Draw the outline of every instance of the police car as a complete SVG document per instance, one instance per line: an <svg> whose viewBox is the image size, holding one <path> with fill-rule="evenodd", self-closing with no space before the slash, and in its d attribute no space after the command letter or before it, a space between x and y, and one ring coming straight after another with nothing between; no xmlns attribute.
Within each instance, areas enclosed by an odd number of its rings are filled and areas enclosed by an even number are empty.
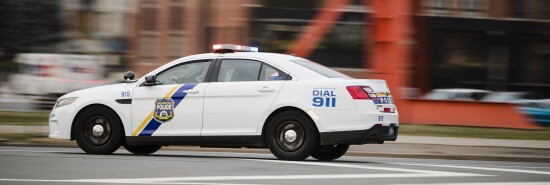
<svg viewBox="0 0 550 185"><path fill-rule="evenodd" d="M285 160L303 160L310 156L319 160L334 160L345 154L351 144L381 144L385 141L395 141L398 134L398 113L385 80L367 79L355 79L306 59L284 54L258 52L258 48L254 47L225 44L213 45L213 53L201 54L184 57L170 62L135 80L132 71L125 75L125 83L97 87L71 92L59 98L49 117L50 138L75 140L82 150L91 154L111 154L123 145L130 153L145 155L154 153L163 146L172 145L191 145L205 147L231 147L268 148L277 158Z"/></svg>

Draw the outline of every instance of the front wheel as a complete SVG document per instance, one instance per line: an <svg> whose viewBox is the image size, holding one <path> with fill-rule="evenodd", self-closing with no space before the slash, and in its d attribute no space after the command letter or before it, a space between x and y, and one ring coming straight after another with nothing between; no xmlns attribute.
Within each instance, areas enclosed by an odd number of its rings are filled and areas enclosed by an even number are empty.
<svg viewBox="0 0 550 185"><path fill-rule="evenodd" d="M131 146L125 145L127 146L124 146L128 151L136 155L148 155L153 153L156 152L161 149L162 145L139 145Z"/></svg>
<svg viewBox="0 0 550 185"><path fill-rule="evenodd" d="M266 131L266 139L267 145L271 152L278 158L284 160L303 160L311 155L318 145L318 133L312 121L305 115L299 112L293 111L286 111L277 115L270 121Z"/></svg>
<svg viewBox="0 0 550 185"><path fill-rule="evenodd" d="M331 161L339 158L345 154L349 148L350 144L337 144L335 145L329 145L319 146L311 155L311 157L323 161Z"/></svg>
<svg viewBox="0 0 550 185"><path fill-rule="evenodd" d="M123 141L123 129L120 121L115 112L107 108L97 106L95 107L91 107L83 111L76 119L74 133L75 138L78 145L84 152L91 154L110 154L118 149Z"/></svg>

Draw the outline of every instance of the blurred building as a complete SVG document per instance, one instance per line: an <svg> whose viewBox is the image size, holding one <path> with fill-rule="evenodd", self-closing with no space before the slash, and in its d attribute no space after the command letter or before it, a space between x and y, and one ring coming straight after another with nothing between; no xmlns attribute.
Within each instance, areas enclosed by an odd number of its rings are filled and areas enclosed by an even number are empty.
<svg viewBox="0 0 550 185"><path fill-rule="evenodd" d="M128 41L132 26L134 1L132 0L61 0L61 17L64 28L62 33L65 38L63 42L58 44L58 52L67 53L98 54L125 54L128 50Z"/></svg>
<svg viewBox="0 0 550 185"><path fill-rule="evenodd" d="M415 49L414 78L411 83L425 91L438 88L463 88L484 89L496 91L511 91L534 92L533 98L550 98L550 1L546 0L423 0L416 1L414 22L416 42Z"/></svg>
<svg viewBox="0 0 550 185"><path fill-rule="evenodd" d="M438 88L462 88L483 89L495 91L512 91L533 92L534 98L550 98L550 72L550 0L415 0L413 8L414 15L410 18L413 22L414 36L410 69L412 76L409 83L423 92ZM151 70L176 58L196 53L209 52L213 43L232 43L259 46L261 51L274 52L286 52L304 29L315 17L324 1L307 0L307 3L288 1L266 0L136 0L134 6L133 31L126 34L132 37L130 44L132 67L139 75L143 75ZM319 63L336 68L346 68L347 73L357 72L363 74L369 65L369 40L371 7L368 0L350 0L349 6L333 11L342 11L341 17L330 29L308 58Z"/></svg>
<svg viewBox="0 0 550 185"><path fill-rule="evenodd" d="M133 37L131 44L133 67L138 75L143 75L155 68L177 58L192 54L207 52L211 51L211 45L214 43L225 43L248 44L249 40L249 5L255 2L255 0L233 0L229 1L219 0L137 0L135 8L136 13L134 18L135 24L131 33Z"/></svg>

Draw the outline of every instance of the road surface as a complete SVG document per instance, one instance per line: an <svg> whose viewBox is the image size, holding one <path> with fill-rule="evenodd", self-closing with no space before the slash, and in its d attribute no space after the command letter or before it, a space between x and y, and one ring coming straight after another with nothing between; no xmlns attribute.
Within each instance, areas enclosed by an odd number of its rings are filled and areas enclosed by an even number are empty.
<svg viewBox="0 0 550 185"><path fill-rule="evenodd" d="M345 157L332 162L320 162L310 159L298 162L277 160L269 154L174 151L162 150L150 156L141 156L131 155L122 148L112 155L89 155L76 148L32 147L22 147L0 146L0 184L162 184L196 184L200 185L239 184L312 184L316 185L325 184L388 184L407 185L412 184L455 185L486 185L490 184L513 185L550 185L550 163L539 163L455 160L390 158L378 157Z"/></svg>

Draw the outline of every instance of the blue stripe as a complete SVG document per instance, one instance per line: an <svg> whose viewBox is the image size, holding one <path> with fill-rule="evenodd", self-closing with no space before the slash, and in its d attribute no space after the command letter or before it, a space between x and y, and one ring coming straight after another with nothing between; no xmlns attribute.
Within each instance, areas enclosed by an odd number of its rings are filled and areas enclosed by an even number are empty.
<svg viewBox="0 0 550 185"><path fill-rule="evenodd" d="M138 136L150 136L160 127L161 123L155 120L156 119L151 119L147 125L140 133Z"/></svg>
<svg viewBox="0 0 550 185"><path fill-rule="evenodd" d="M185 98L187 94L182 91L194 88L197 84L195 83L191 83L193 84L186 84L180 87L170 98L172 98L174 102L174 111L176 110L175 109L184 98ZM152 118L151 119L144 129L142 130L138 136L150 136L163 124ZM175 112L173 116L176 116Z"/></svg>
<svg viewBox="0 0 550 185"><path fill-rule="evenodd" d="M375 104L382 104L381 100L379 100L381 99L377 97L373 97L372 99Z"/></svg>
<svg viewBox="0 0 550 185"><path fill-rule="evenodd" d="M171 98L173 99L174 103L175 103L174 108L178 106L180 102L184 99L187 94L187 93L182 92L185 90L192 89L198 84L195 83L191 84L186 84L181 87L173 94Z"/></svg>

